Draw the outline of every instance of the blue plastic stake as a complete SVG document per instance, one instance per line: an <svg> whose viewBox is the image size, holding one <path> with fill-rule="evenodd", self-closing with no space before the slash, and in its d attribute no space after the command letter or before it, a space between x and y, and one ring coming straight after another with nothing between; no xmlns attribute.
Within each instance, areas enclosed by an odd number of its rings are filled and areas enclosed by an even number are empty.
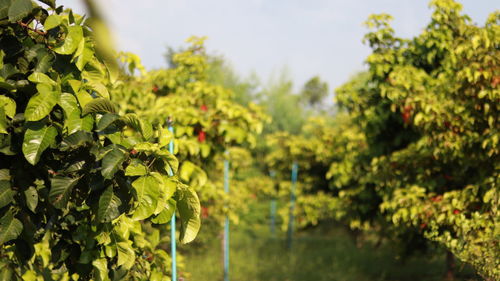
<svg viewBox="0 0 500 281"><path fill-rule="evenodd" d="M291 250L292 244L293 227L294 223L294 210L295 202L296 198L295 193L297 178L298 170L298 166L296 162L294 162L292 166L291 181L292 181L290 199L289 221L288 227L287 240L287 248Z"/></svg>
<svg viewBox="0 0 500 281"><path fill-rule="evenodd" d="M277 205L276 199L272 199L270 203L270 231L272 236L274 237L275 235L275 216Z"/></svg>
<svg viewBox="0 0 500 281"><path fill-rule="evenodd" d="M171 233L171 247L172 269L172 280L175 281L177 280L176 259L176 221L175 210L170 221ZM174 152L174 147L173 136L172 139L169 144L169 152L173 154ZM172 125L171 119L169 117L168 125L168 129L172 134L174 133L174 129ZM171 169L169 172L170 176L173 176L173 172Z"/></svg>
<svg viewBox="0 0 500 281"><path fill-rule="evenodd" d="M277 203L275 198L272 198L270 204L270 232L273 237L274 237L275 233L275 218ZM270 171L270 175L273 180L273 189L274 187L274 179L276 174L275 171Z"/></svg>
<svg viewBox="0 0 500 281"><path fill-rule="evenodd" d="M229 220L227 214L225 219L224 234L223 243L224 251L224 281L229 281ZM229 193L229 161L227 157L229 154L228 150L224 153L226 154L226 159L224 161L224 189L226 193Z"/></svg>

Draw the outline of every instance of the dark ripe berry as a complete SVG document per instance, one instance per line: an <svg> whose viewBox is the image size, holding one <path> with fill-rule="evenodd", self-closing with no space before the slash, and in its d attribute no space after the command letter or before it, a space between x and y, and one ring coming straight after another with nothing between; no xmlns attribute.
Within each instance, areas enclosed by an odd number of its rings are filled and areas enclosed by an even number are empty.
<svg viewBox="0 0 500 281"><path fill-rule="evenodd" d="M409 124L410 122L410 118L411 114L408 112L405 112L401 113L401 114L403 121L405 124Z"/></svg>

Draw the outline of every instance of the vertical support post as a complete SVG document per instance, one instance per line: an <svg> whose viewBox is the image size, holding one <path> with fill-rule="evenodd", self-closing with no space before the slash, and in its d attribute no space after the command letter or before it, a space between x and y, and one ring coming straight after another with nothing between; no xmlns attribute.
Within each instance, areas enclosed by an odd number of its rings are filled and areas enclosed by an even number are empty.
<svg viewBox="0 0 500 281"><path fill-rule="evenodd" d="M226 215L224 229L224 236L223 240L224 246L224 281L229 281L229 222L228 215ZM229 195L229 162L228 155L229 157L229 153L226 149L225 156L226 156L224 160L224 189L227 195L228 193Z"/></svg>
<svg viewBox="0 0 500 281"><path fill-rule="evenodd" d="M292 166L291 181L290 205L289 214L289 219L287 237L287 248L291 250L292 244L292 239L294 223L294 210L296 197L295 194L297 178L298 170L298 166L296 162L294 162Z"/></svg>
<svg viewBox="0 0 500 281"><path fill-rule="evenodd" d="M177 271L176 250L176 221L175 210L170 221L171 235L171 249L172 269L171 267L172 275L172 281L177 281ZM168 123L168 130L173 134L174 134L174 130L172 122L172 120L169 116L167 123ZM173 137L169 144L169 152L174 155L174 146ZM173 176L173 171L170 170L170 175Z"/></svg>
<svg viewBox="0 0 500 281"><path fill-rule="evenodd" d="M277 202L275 197L274 196L271 200L270 205L270 230L271 236L275 237L275 218ZM275 175L276 175L275 171L270 171L270 177L272 178L273 182L273 188L275 188L274 183Z"/></svg>

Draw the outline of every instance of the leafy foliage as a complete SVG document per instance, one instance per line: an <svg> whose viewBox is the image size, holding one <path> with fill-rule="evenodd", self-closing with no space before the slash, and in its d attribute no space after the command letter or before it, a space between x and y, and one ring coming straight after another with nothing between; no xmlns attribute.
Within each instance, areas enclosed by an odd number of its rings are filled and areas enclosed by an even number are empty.
<svg viewBox="0 0 500 281"><path fill-rule="evenodd" d="M48 280L58 279L109 280L165 280L170 272L165 265L169 260L165 250L158 247L159 241L148 240L149 235L160 235L153 223L167 223L175 212L176 206L182 206L179 213L182 222L188 222L183 230L182 242L190 242L197 234L200 227L199 200L194 191L180 181L176 174L179 162L167 149L168 142L161 127L154 127L131 112L120 114L108 95L115 87L116 72L95 53L96 43L93 32L84 18L55 5L54 1L42 1L49 9L30 0L0 1L0 245L2 264L1 274L12 280L38 280L38 275Z"/></svg>
<svg viewBox="0 0 500 281"><path fill-rule="evenodd" d="M474 26L467 16L460 14L461 5L451 0L438 0L430 2L434 10L431 22L419 36L411 39L397 38L389 24L390 15L372 15L366 25L373 30L364 37L373 50L367 61L370 70L357 76L337 90L337 102L344 113L337 115L331 127L323 126L319 136L307 133L302 136L275 135L269 143L277 147L268 160L270 166L282 171L289 169L290 161L298 161L304 171L302 181L306 182L301 191L304 195L297 212L304 225L313 224L324 218L336 218L355 228L378 232L383 236L389 234L403 238L407 247L417 248L423 238L437 242L448 249L460 259L473 265L481 275L494 280L500 278L498 233L499 217L498 208L499 154L498 109L499 91L498 87L499 12L493 12L483 27ZM312 162L318 165L313 171L328 170L314 176L310 169ZM336 132L325 138L320 135L328 136L328 131Z"/></svg>

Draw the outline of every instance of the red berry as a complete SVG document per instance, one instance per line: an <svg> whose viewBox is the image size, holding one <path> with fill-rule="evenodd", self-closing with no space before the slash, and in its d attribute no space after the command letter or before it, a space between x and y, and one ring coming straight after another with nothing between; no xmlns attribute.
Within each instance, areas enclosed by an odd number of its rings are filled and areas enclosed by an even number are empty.
<svg viewBox="0 0 500 281"><path fill-rule="evenodd" d="M157 85L154 85L152 89L152 90L155 94L159 89Z"/></svg>
<svg viewBox="0 0 500 281"><path fill-rule="evenodd" d="M410 118L411 114L408 112L405 112L401 113L401 114L403 121L405 124L409 124L410 122Z"/></svg>
<svg viewBox="0 0 500 281"><path fill-rule="evenodd" d="M440 195L438 195L433 197L430 199L430 200L434 202L439 202L444 198Z"/></svg>
<svg viewBox="0 0 500 281"><path fill-rule="evenodd" d="M200 109L205 112L206 112L208 111L208 107L204 104L202 105L201 105Z"/></svg>
<svg viewBox="0 0 500 281"><path fill-rule="evenodd" d="M207 207L202 206L201 209L201 216L204 220L205 219L209 217L209 211Z"/></svg>
<svg viewBox="0 0 500 281"><path fill-rule="evenodd" d="M135 155L138 153L137 150L133 149L130 151L130 154Z"/></svg>
<svg viewBox="0 0 500 281"><path fill-rule="evenodd" d="M199 133L198 137L198 141L202 143L203 142L204 142L206 138L206 134L202 129Z"/></svg>
<svg viewBox="0 0 500 281"><path fill-rule="evenodd" d="M460 214L460 210L456 209L453 211L453 214L457 215Z"/></svg>

